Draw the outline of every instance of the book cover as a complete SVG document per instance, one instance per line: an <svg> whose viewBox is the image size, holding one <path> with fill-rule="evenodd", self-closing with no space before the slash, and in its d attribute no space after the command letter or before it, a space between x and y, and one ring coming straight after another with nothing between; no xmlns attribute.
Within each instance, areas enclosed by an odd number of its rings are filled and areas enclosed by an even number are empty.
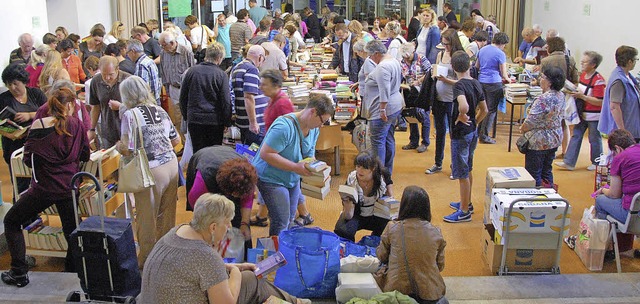
<svg viewBox="0 0 640 304"><path fill-rule="evenodd" d="M323 191L319 193L319 192L310 191L306 189L302 188L301 191L302 194L309 197L315 198L320 200L324 200L324 199L328 194L330 190L330 187L325 187L327 188L323 188Z"/></svg>
<svg viewBox="0 0 640 304"><path fill-rule="evenodd" d="M286 259L280 251L276 252L276 253L257 263L256 264L256 268L254 272L257 278L262 278L267 274L272 272L283 266L287 263Z"/></svg>
<svg viewBox="0 0 640 304"><path fill-rule="evenodd" d="M320 193L326 192L326 189L324 188L328 188L330 187L330 183L326 183L322 186L315 186L302 182L301 185L301 189L304 189L315 192Z"/></svg>
<svg viewBox="0 0 640 304"><path fill-rule="evenodd" d="M359 197L359 196L357 191L355 187L353 187L346 185L340 185L338 191L343 201L346 200L350 200L357 204Z"/></svg>
<svg viewBox="0 0 640 304"><path fill-rule="evenodd" d="M300 161L300 162L304 163L307 170L311 171L312 172L319 172L327 168L328 166L326 162L312 158L306 158Z"/></svg>

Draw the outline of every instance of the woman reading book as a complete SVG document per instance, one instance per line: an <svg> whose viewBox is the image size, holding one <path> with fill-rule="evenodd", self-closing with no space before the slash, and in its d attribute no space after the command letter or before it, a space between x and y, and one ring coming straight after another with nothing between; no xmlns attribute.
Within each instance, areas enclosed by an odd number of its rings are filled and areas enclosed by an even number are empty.
<svg viewBox="0 0 640 304"><path fill-rule="evenodd" d="M343 208L342 212L335 226L334 232L339 236L355 242L355 235L358 230L364 229L371 230L373 235L380 236L390 219L388 214L382 214L376 211L376 205L381 198L393 196L391 176L383 166L379 159L369 152L362 152L354 159L355 170L350 173L347 178L346 185L355 188L358 197L341 192Z"/></svg>

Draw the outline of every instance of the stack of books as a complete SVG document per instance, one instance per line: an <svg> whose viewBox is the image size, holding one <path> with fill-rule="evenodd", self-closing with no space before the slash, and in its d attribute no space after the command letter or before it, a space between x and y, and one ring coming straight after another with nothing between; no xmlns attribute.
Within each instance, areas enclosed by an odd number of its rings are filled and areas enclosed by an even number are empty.
<svg viewBox="0 0 640 304"><path fill-rule="evenodd" d="M530 86L527 88L527 92L530 98L535 98L542 94L543 92L540 86Z"/></svg>
<svg viewBox="0 0 640 304"><path fill-rule="evenodd" d="M374 215L382 218L393 219L397 218L400 206L400 202L395 199L391 197L380 197L374 207Z"/></svg>
<svg viewBox="0 0 640 304"><path fill-rule="evenodd" d="M330 178L331 167L322 161L310 158L306 158L301 161L305 163L305 167L313 174L309 176L303 176L301 182L301 191L303 195L322 200L328 195L330 188L331 176Z"/></svg>
<svg viewBox="0 0 640 304"><path fill-rule="evenodd" d="M33 249L64 251L68 250L68 245L61 227L44 226L42 219L38 218L37 220L23 229L23 234L26 247Z"/></svg>
<svg viewBox="0 0 640 304"><path fill-rule="evenodd" d="M505 87L505 98L513 103L526 103L527 97L527 88L530 87L526 84L512 83L514 84L506 84Z"/></svg>
<svg viewBox="0 0 640 304"><path fill-rule="evenodd" d="M93 152L90 156L90 160L86 162L81 165L83 171L90 173L97 177L99 172L99 170L103 163L110 159L112 157L117 157L119 154L115 148L115 146L108 149L104 149Z"/></svg>
<svg viewBox="0 0 640 304"><path fill-rule="evenodd" d="M291 100L294 105L301 105L305 106L308 102L309 98L309 87L308 89L306 82L305 84L301 84L290 86L288 88L288 93Z"/></svg>

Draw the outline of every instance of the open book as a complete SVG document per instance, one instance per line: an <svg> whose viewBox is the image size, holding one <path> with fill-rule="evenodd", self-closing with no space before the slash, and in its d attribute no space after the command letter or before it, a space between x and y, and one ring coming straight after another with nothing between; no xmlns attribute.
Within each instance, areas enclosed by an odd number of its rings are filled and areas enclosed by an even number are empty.
<svg viewBox="0 0 640 304"><path fill-rule="evenodd" d="M14 121L16 113L13 109L9 107L4 107L0 112L0 135L1 135L13 140L23 137L28 129L19 125Z"/></svg>
<svg viewBox="0 0 640 304"><path fill-rule="evenodd" d="M343 200L347 200L348 199L354 202L355 203L359 202L358 201L359 196L357 191L356 188L346 185L340 185L338 190L340 195Z"/></svg>

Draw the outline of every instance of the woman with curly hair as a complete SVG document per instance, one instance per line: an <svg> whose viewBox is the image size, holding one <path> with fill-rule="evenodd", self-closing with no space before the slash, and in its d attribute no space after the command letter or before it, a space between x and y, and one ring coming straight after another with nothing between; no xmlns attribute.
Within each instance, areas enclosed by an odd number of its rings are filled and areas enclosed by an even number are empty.
<svg viewBox="0 0 640 304"><path fill-rule="evenodd" d="M192 157L187 168L186 184L187 194L187 209L192 210L199 197L207 192L221 194L234 202L235 208L234 216L231 222L232 226L240 229L245 238L245 248L252 248L251 233L249 225L257 178L256 170L247 159L235 152L233 148L225 146L211 146L199 150Z"/></svg>

